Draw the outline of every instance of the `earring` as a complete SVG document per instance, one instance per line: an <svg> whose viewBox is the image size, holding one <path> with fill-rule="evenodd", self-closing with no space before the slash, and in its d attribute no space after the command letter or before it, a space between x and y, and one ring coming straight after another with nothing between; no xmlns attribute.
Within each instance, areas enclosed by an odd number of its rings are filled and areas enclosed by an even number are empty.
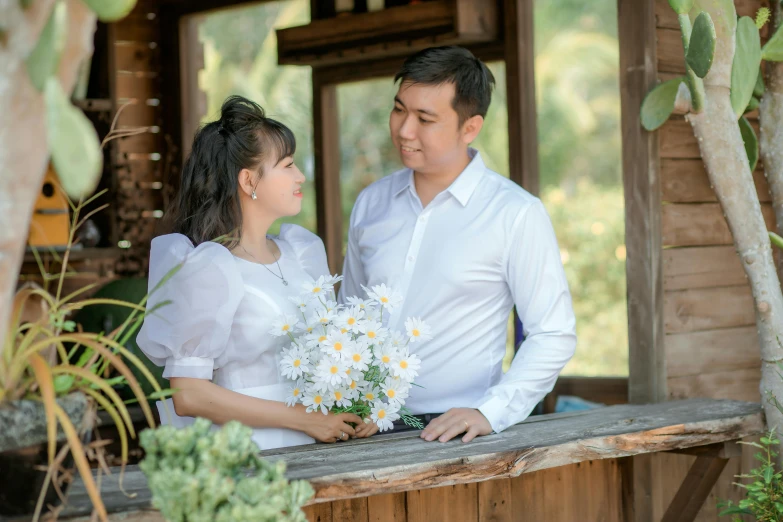
<svg viewBox="0 0 783 522"><path fill-rule="evenodd" d="M257 198L257 196L255 191L254 189L251 195L251 199L253 200L256 200Z"/></svg>

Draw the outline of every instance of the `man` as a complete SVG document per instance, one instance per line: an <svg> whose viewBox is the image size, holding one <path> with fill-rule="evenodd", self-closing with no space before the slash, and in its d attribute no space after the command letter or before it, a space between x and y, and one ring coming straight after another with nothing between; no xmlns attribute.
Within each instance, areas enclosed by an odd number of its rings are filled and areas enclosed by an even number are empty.
<svg viewBox="0 0 783 522"><path fill-rule="evenodd" d="M420 317L432 327L432 340L410 346L422 361L421 370L405 406L429 423L420 437L444 442L464 433L463 441L502 430L525 419L544 395L552 389L559 373L574 353L576 341L572 304L552 224L541 202L514 183L485 167L480 154L469 146L481 130L490 101L494 78L486 66L465 49L452 46L426 49L408 58L395 78L400 84L390 116L390 136L406 168L371 184L358 197L352 212L341 296L363 295L362 287L385 283L403 294L405 302L390 315L387 326L400 330L406 317ZM515 304L526 336L507 374L502 372L509 314Z"/></svg>

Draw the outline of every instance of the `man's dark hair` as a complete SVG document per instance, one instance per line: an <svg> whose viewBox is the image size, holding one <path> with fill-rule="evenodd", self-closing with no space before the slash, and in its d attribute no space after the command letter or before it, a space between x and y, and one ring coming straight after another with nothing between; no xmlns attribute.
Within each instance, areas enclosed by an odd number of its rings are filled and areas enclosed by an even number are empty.
<svg viewBox="0 0 783 522"><path fill-rule="evenodd" d="M408 57L395 77L393 81L410 82L415 84L438 85L453 83L455 87L455 95L451 105L458 114L460 126L469 118L478 114L485 118L491 99L491 92L495 82L494 77L486 65L466 49L458 46L443 46L424 49Z"/></svg>

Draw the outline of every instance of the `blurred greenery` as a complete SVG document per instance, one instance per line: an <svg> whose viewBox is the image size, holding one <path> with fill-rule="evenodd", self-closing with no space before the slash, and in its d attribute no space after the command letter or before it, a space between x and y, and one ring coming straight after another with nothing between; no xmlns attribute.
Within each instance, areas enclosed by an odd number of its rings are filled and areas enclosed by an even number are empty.
<svg viewBox="0 0 783 522"><path fill-rule="evenodd" d="M625 272L624 219L621 161L617 23L616 3L612 0L537 0L535 7L535 58L541 186L541 197L549 212L560 243L561 253L573 297L579 341L576 355L563 372L572 375L627 375L628 353ZM302 214L287 220L315 231L316 221L313 179L311 67L277 65L275 29L304 24L310 19L308 0L282 0L206 15L199 35L204 44L205 64L199 83L207 93L208 109L204 122L218 117L221 101L234 92L258 101L268 112L291 128L299 141L295 160L308 178ZM355 197L366 185L402 167L388 137L388 117L396 87L390 77L338 86L340 120L341 186L345 229ZM489 63L497 83L484 128L474 144L490 168L508 176L508 138L504 63Z"/></svg>

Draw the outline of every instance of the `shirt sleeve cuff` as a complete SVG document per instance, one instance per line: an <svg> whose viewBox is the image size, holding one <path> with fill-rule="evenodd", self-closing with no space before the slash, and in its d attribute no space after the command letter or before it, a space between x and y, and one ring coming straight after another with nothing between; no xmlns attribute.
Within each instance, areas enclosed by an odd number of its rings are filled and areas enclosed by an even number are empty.
<svg viewBox="0 0 783 522"><path fill-rule="evenodd" d="M167 379L180 377L204 379L211 380L213 375L214 359L201 357L195 357L177 358L171 357L166 360L165 366L162 377Z"/></svg>
<svg viewBox="0 0 783 522"><path fill-rule="evenodd" d="M478 409L487 419L495 433L500 433L508 427L507 413L508 401L496 396L490 398L484 402Z"/></svg>

